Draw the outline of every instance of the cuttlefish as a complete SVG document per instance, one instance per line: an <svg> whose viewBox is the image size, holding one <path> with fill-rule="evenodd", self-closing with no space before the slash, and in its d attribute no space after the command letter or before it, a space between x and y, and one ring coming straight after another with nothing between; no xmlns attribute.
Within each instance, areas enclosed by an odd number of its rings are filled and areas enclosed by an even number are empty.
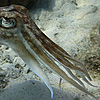
<svg viewBox="0 0 100 100"><path fill-rule="evenodd" d="M53 98L53 90L51 86L48 78L44 71L42 71L41 66L45 66L51 70L55 73L62 79L68 82L80 90L95 98L96 98L95 96L86 90L84 85L82 81L77 77L75 73L73 73L73 70L79 74L86 83L92 86L95 86L88 82L92 80L91 79L84 65L80 62L71 57L67 52L55 43L44 34L37 26L31 18L29 14L29 10L22 6L16 5L9 5L11 6L1 7L0 8L0 43L1 45L5 45L12 49L12 50L20 56L23 60L34 72L36 74L40 77L49 89L51 93L51 97ZM69 72L69 76L68 74Z"/></svg>

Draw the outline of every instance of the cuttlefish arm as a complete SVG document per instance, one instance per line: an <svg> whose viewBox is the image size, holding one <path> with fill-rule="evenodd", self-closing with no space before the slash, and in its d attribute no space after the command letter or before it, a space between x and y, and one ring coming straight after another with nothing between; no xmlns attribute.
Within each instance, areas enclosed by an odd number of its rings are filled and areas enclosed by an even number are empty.
<svg viewBox="0 0 100 100"><path fill-rule="evenodd" d="M22 13L24 8L21 10L19 6L13 5L12 6L16 7L16 8L19 12L19 18L20 16L25 27L21 29L21 35L22 33L21 39L23 35L23 38L25 38L25 41L28 41L35 44L38 48L39 49L41 49L43 53L44 52L47 56L54 55L49 58L54 57L55 57L57 61L63 65L64 65L69 68L72 69L77 70L83 73L87 76L89 80L91 80L90 76L88 74L86 69L81 63L74 59L64 50L59 46L56 44L45 35L36 25L30 17L30 15L29 17L26 13L27 10L25 8L25 14ZM74 61L71 63L75 62L73 63L77 63L77 64L82 66L84 68L82 69L80 68L75 66L68 61L69 60Z"/></svg>
<svg viewBox="0 0 100 100"><path fill-rule="evenodd" d="M23 42L28 50L30 51L31 54L33 54L35 56L36 53L37 56L35 57L46 66L49 66L52 71L54 71L56 74L59 75L60 77L71 84L79 89L82 91L92 96L92 97L97 98L89 92L86 89L78 84L78 83L73 80L74 80L67 76L67 74L64 71L60 69L59 66L56 65L55 63L51 60L52 59L45 55L42 51L38 49L34 44L31 44L31 42L28 43L24 38L20 38L23 39ZM33 49L31 49L31 45ZM35 51L35 54L34 54L34 51ZM32 69L32 66L31 66ZM33 50L34 49L34 51ZM38 58L39 57L39 59ZM40 59L40 58L42 58ZM42 61L41 60L42 59ZM33 69L33 70L35 70ZM46 81L46 80L45 80ZM51 93L52 93L52 92Z"/></svg>
<svg viewBox="0 0 100 100"><path fill-rule="evenodd" d="M88 73L87 72L86 68L79 62L78 61L73 59L68 53L59 46L57 45L44 34L36 25L30 17L26 15L25 18L22 19L23 24L24 22L25 27L20 29L20 28L19 26L20 31L19 30L19 35L20 39L24 42L23 43L31 54L37 58L35 59L37 59L46 66L48 67L57 74L63 79L67 81L73 85L74 86L86 93L94 97L93 95L84 89L84 85L82 83L82 82L77 79L76 80L82 84L80 85L83 85L83 87L79 85L79 84L69 77L67 75L55 62L57 62L62 65L66 70L66 67L70 69L76 70L80 72L83 77L85 74L90 81L91 79ZM75 64L77 63L80 67L81 64L82 68L78 67L77 67L72 63L76 63ZM28 18L27 24L26 25L25 19L26 19ZM73 76L75 80L74 74L72 74L72 78ZM70 72L72 71L68 70L69 73L72 73ZM68 61L71 60L71 62Z"/></svg>
<svg viewBox="0 0 100 100"><path fill-rule="evenodd" d="M48 79L44 72L42 71L40 66L43 65L49 68L59 76L63 79L79 89L84 92L90 95L95 98L97 98L96 97L86 90L82 81L77 78L72 71L73 70L74 70L79 73L83 80L89 84L89 82L85 79L85 75L90 81L91 79L84 65L80 62L72 58L66 51L56 44L43 33L37 26L31 18L28 13L29 13L27 9L24 7L16 5L12 5L8 7L2 7L0 10L0 21L3 23L0 23L0 31L1 29L0 39L3 39L2 42L14 50L26 63L44 82L51 92L51 97L53 97L53 91L51 87ZM71 76L70 78L68 74L67 76L66 70L70 75Z"/></svg>

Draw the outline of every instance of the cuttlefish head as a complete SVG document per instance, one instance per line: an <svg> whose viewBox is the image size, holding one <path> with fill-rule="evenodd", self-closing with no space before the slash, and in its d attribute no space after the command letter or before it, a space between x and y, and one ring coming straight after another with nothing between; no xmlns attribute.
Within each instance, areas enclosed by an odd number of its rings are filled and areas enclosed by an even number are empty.
<svg viewBox="0 0 100 100"><path fill-rule="evenodd" d="M25 7L21 6L20 7L16 5L14 6L15 5L12 6L0 7L0 43L5 44L5 45L10 41L13 39L13 40L19 38L18 36L21 29L25 28L24 27L23 20L26 24L28 22L25 22L26 16L24 15L27 15L28 11Z"/></svg>

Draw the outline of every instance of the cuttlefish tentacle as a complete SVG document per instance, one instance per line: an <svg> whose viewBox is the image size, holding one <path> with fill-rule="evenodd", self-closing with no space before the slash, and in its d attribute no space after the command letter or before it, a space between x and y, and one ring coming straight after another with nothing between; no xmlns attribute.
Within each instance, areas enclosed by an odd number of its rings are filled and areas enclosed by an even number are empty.
<svg viewBox="0 0 100 100"><path fill-rule="evenodd" d="M41 69L41 64L49 68L53 71L63 79L79 89L84 92L95 98L97 98L96 97L86 90L83 83L72 73L72 70L78 71L78 72L85 82L89 83L85 77L86 76L90 81L91 79L84 65L80 62L72 58L66 51L56 44L51 40L39 29L31 18L28 13L29 13L27 9L21 6L15 5L10 5L12 6L4 7L0 8L0 40L6 45L12 48L26 63L44 82L51 92L51 97L53 97L53 91L51 87L48 79L44 72ZM72 77L69 77L66 72L67 71L70 75Z"/></svg>

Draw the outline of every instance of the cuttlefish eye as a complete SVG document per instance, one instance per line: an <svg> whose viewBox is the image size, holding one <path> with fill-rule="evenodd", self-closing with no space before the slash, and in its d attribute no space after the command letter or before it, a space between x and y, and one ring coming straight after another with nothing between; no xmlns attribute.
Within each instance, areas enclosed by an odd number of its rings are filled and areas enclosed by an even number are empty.
<svg viewBox="0 0 100 100"><path fill-rule="evenodd" d="M15 27L16 23L15 19L7 19L3 17L1 17L0 20L0 26L7 28L11 28Z"/></svg>

